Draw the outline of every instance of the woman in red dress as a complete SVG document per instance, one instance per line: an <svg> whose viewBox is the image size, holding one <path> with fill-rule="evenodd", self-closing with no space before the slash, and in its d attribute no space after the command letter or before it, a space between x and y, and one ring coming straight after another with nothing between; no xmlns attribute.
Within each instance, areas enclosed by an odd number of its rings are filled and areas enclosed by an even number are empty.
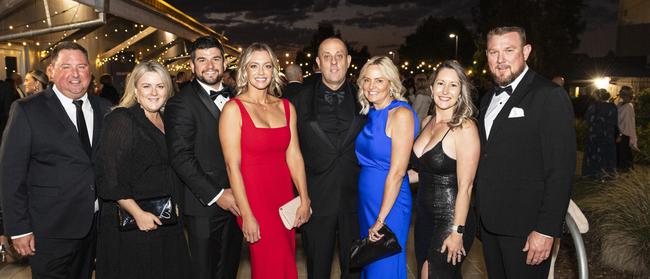
<svg viewBox="0 0 650 279"><path fill-rule="evenodd" d="M237 96L224 106L219 124L220 138L232 190L241 214L238 220L244 236L250 247L252 278L297 278L295 255L295 232L285 228L279 215L278 209L293 198L292 181L296 186L300 197L301 205L297 211L294 226L298 227L307 222L310 216L310 200L307 193L304 164L297 137L295 109L286 99L279 99L281 82L278 62L272 50L265 44L254 43L244 51L240 60L237 78Z"/></svg>

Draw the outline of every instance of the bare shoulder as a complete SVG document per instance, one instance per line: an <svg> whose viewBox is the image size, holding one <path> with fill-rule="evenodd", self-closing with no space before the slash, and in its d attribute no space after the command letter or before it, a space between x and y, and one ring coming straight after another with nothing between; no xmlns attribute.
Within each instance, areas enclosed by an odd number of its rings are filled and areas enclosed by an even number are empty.
<svg viewBox="0 0 650 279"><path fill-rule="evenodd" d="M414 118L413 113L408 107L402 106L400 106L390 110L389 117L402 120L412 119Z"/></svg>
<svg viewBox="0 0 650 279"><path fill-rule="evenodd" d="M478 127L475 121L470 119L465 119L461 125L453 129L452 132L454 136L455 139L466 141L479 140L478 135Z"/></svg>
<svg viewBox="0 0 650 279"><path fill-rule="evenodd" d="M239 115L239 108L233 99L225 104L221 112L222 116L228 116L232 117L234 115Z"/></svg>

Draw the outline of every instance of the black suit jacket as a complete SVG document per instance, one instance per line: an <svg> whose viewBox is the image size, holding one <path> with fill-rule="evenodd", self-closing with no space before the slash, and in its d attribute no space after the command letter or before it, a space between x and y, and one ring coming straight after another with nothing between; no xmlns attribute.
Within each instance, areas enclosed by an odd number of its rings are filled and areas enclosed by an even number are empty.
<svg viewBox="0 0 650 279"><path fill-rule="evenodd" d="M477 201L482 223L488 231L496 234L525 237L533 230L549 236L559 236L567 209L574 176L576 159L576 141L572 106L566 92L560 87L529 69L493 123L489 138L486 139L484 120L492 95L488 95L482 100L479 119L479 128L482 147L480 160L476 178ZM517 118L509 118L510 111L515 107L523 110L525 116Z"/></svg>
<svg viewBox="0 0 650 279"><path fill-rule="evenodd" d="M293 99L295 95L299 93L303 86L302 83L298 82L291 82L287 84L283 90L283 97L289 99Z"/></svg>
<svg viewBox="0 0 650 279"><path fill-rule="evenodd" d="M94 112L91 157L84 151L75 126L66 113L61 103L52 89L49 88L42 92L16 101L12 106L0 153L0 179L6 231L7 235L14 236L32 232L40 237L71 239L80 239L87 235L93 222L95 194L95 178L93 164L99 144L100 133L104 116L110 109L110 104L106 100L89 94L88 97Z"/></svg>
<svg viewBox="0 0 650 279"><path fill-rule="evenodd" d="M323 82L319 80L309 84L305 84L301 91L294 96L291 100L297 111L297 126L302 154L305 162L308 189L314 216L328 216L335 215L339 212L357 212L357 204L359 167L354 148L354 141L365 124L366 117L359 114L360 106L357 100L357 88L347 81L344 86L347 96L353 96L354 106L354 111L348 112L355 115L349 128L340 145L335 146L318 124L316 113L317 100L314 95Z"/></svg>
<svg viewBox="0 0 650 279"><path fill-rule="evenodd" d="M219 137L219 121L220 111L197 81L193 80L189 85L183 87L180 92L170 99L166 104L164 118L166 133L166 137L171 164L185 185L184 200L183 206L185 214L196 216L211 216L215 214L231 214L214 204L208 208L207 204L224 188L229 188L229 183Z"/></svg>

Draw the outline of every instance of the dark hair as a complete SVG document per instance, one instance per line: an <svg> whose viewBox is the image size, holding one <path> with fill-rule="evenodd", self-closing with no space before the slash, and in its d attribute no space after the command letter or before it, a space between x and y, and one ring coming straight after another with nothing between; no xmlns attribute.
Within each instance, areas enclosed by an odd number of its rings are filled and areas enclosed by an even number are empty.
<svg viewBox="0 0 650 279"><path fill-rule="evenodd" d="M111 85L112 83L112 76L109 74L104 74L100 76L99 81L101 84L106 85Z"/></svg>
<svg viewBox="0 0 650 279"><path fill-rule="evenodd" d="M497 35L503 35L507 33L514 32L518 33L522 43L522 45L526 45L527 44L526 33L524 28L517 26L500 26L502 27L497 27L490 30L487 35L487 39L489 40L492 36Z"/></svg>
<svg viewBox="0 0 650 279"><path fill-rule="evenodd" d="M201 37L197 38L194 42L193 41L190 47L190 57L193 62L195 58L195 54L196 50L200 49L204 49L215 48L219 49L223 57L225 54L223 46L218 39L215 38L210 36L203 36L205 37Z"/></svg>
<svg viewBox="0 0 650 279"><path fill-rule="evenodd" d="M593 92L593 96L599 101L605 101L609 100L611 96L610 95L608 91L606 89L602 88L603 89L598 89Z"/></svg>
<svg viewBox="0 0 650 279"><path fill-rule="evenodd" d="M55 45L51 52L51 64L54 64L58 58L60 51L65 50L78 50L82 52L85 56L87 61L88 59L88 53L86 49L80 45L76 43L69 41L62 41Z"/></svg>
<svg viewBox="0 0 650 279"><path fill-rule="evenodd" d="M624 99L628 99L623 101L630 101L633 97L633 91L631 87L629 86L622 86L619 92L618 97Z"/></svg>

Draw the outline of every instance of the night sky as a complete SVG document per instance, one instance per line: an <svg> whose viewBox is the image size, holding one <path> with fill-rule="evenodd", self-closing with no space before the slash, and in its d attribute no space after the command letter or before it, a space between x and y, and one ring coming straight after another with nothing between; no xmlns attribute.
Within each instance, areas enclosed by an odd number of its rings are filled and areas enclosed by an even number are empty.
<svg viewBox="0 0 650 279"><path fill-rule="evenodd" d="M469 29L474 29L471 13L471 9L478 4L478 0L408 0L404 1L386 0L293 0L258 1L254 0L204 1L167 0L171 4L219 32L224 32L234 46L244 46L256 41L268 43L278 51L289 50L300 48L309 42L318 22L324 21L332 23L342 33L343 37L357 47L367 45L373 55L384 54L399 47L403 42L405 36L414 32L419 22L428 16L443 17L453 16L465 22ZM603 56L610 50L615 50L616 27L618 0L584 0L583 15L587 25L582 37L582 42L576 52L585 53L591 56Z"/></svg>

